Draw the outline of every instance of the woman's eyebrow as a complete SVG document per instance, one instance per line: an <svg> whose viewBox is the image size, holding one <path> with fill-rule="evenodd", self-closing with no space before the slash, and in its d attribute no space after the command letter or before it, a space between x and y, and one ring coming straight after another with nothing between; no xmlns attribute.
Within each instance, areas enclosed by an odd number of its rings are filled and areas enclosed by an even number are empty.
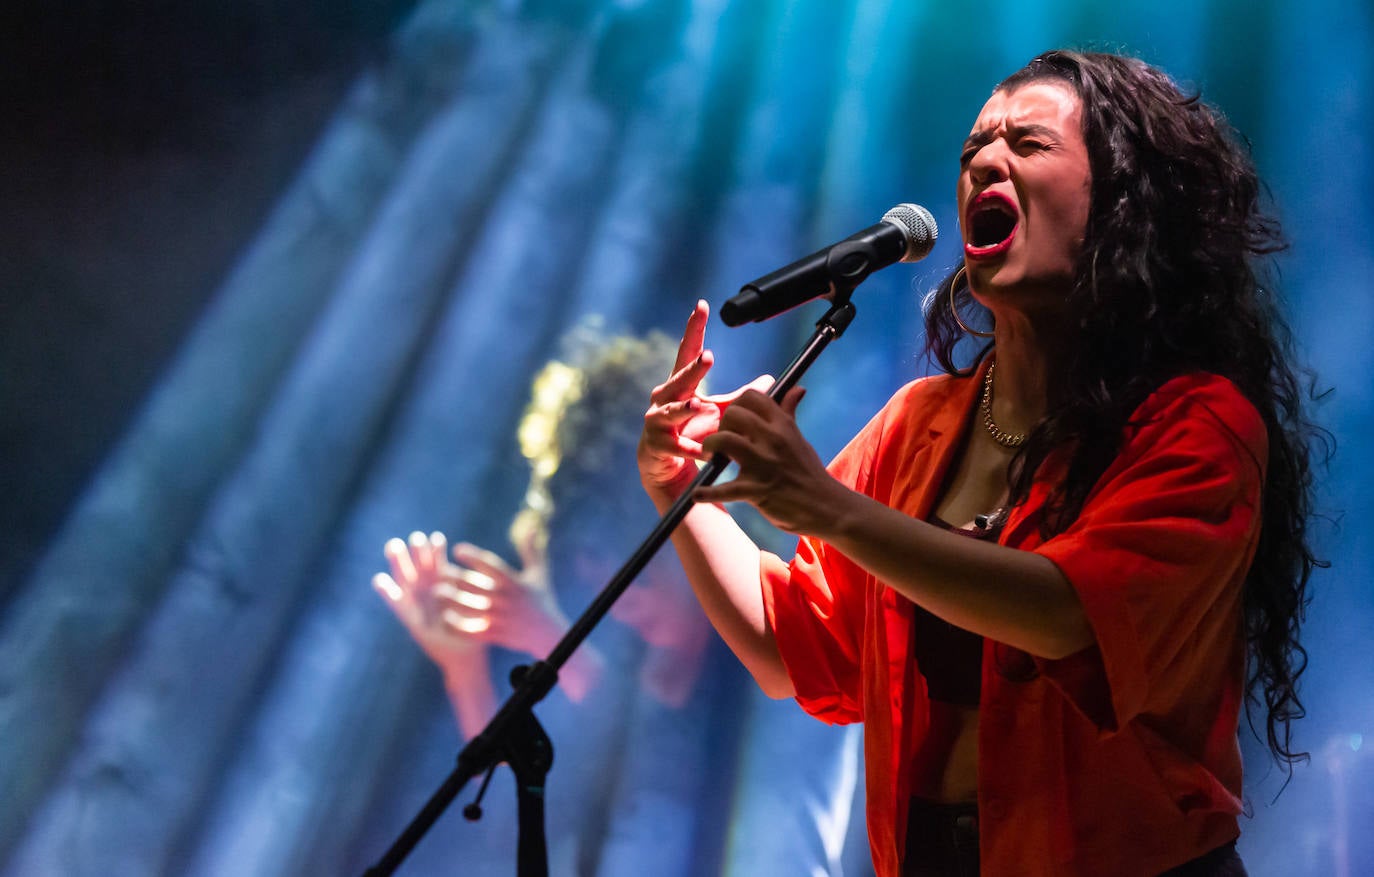
<svg viewBox="0 0 1374 877"><path fill-rule="evenodd" d="M992 140L994 136L992 128L984 128L971 133L964 142L963 147L965 151L973 147L980 147L986 144Z"/></svg>
<svg viewBox="0 0 1374 877"><path fill-rule="evenodd" d="M1052 139L1058 139L1060 135L1056 129L1048 126L1032 123L1020 125L1013 125L1009 126L1009 133L1015 137L1036 136Z"/></svg>
<svg viewBox="0 0 1374 877"><path fill-rule="evenodd" d="M1008 134L1013 137L1034 136L1039 136L1057 139L1060 135L1056 129L1044 125L1033 123L1008 125ZM984 128L971 133L965 141L962 150L985 145L995 137L995 128Z"/></svg>

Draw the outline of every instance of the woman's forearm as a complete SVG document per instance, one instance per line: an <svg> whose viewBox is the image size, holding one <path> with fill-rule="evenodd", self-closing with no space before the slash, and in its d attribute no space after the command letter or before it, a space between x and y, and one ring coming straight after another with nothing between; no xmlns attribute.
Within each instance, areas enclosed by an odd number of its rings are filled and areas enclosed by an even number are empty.
<svg viewBox="0 0 1374 877"><path fill-rule="evenodd" d="M946 621L1040 657L1056 659L1076 652L1093 643L1093 634L1078 596L1053 562L1035 553L982 542L949 532L899 512L865 496L846 490L833 498L831 521L815 534L883 582Z"/></svg>
<svg viewBox="0 0 1374 877"><path fill-rule="evenodd" d="M673 543L689 580L706 615L722 638L751 673L762 690L772 698L793 697L793 689L764 610L760 577L760 550L722 507L710 504L696 504L673 534ZM671 506L674 497L667 491L650 490L650 494L661 513Z"/></svg>

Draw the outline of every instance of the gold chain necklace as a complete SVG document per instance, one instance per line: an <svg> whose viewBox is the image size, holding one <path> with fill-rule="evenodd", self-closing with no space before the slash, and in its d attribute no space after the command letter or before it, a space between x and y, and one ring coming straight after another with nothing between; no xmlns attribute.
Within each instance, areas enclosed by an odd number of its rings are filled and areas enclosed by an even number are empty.
<svg viewBox="0 0 1374 877"><path fill-rule="evenodd" d="M994 361L989 364L983 384L981 407L984 425L991 437L999 444L1008 448L1015 448L1020 446L1026 441L1026 433L1020 433L1014 434L1005 432L996 425L992 413L992 398Z"/></svg>

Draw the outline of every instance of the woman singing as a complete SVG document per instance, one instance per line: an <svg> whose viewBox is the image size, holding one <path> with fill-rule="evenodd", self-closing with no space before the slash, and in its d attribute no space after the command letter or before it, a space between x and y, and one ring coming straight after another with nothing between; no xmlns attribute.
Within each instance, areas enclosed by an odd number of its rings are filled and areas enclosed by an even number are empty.
<svg viewBox="0 0 1374 877"><path fill-rule="evenodd" d="M707 615L767 693L792 698L824 722L865 722L869 835L878 875L1076 875L1244 875L1235 847L1243 786L1237 728L1246 697L1265 706L1269 746L1279 760L1293 761L1288 722L1302 713L1295 686L1305 658L1296 636L1314 557L1307 542L1310 425L1284 323L1256 274L1256 261L1280 247L1277 224L1261 211L1254 165L1218 113L1150 66L1126 57L1060 51L1042 55L998 86L975 120L960 157L957 196L964 261L926 302L927 349L944 373L904 386L827 468L799 432L793 416L803 392L795 388L778 404L753 391L730 403L696 392L713 359L703 345L707 310L699 303L687 325L672 376L652 394L638 453L642 482L662 510L692 483L698 460L722 452L740 467L735 481L701 489L674 543ZM743 500L801 539L790 563L755 548L719 504ZM955 347L970 334L987 338L970 362Z"/></svg>

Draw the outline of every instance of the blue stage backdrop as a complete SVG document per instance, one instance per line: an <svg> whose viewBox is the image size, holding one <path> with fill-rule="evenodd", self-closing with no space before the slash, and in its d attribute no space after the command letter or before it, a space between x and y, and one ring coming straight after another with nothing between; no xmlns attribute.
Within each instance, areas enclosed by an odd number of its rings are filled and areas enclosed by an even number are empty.
<svg viewBox="0 0 1374 877"><path fill-rule="evenodd" d="M698 296L718 307L743 282L872 223L897 201L925 203L946 232L928 261L875 274L857 293L858 320L811 373L799 420L823 456L833 455L899 385L923 372L920 299L959 258L953 200L960 144L992 85L1043 49L1064 46L1132 51L1197 87L1247 135L1292 244L1275 262L1301 348L1329 393L1316 411L1337 439L1315 530L1332 567L1315 578L1304 637L1311 657L1296 743L1313 755L1287 782L1244 728L1249 808L1240 847L1255 877L1374 874L1374 591L1369 584L1374 407L1368 329L1374 322L1374 12L1366 0L968 0L598 0L420 0L414 3L257 4L278 13L225 33L233 49L208 55L227 71L256 58L251 94L138 84L202 69L177 38L133 40L140 8L54 25L50 43L104 48L82 74L102 80L97 97L128 87L226 102L221 111L148 100L149 131L124 129L102 99L48 107L4 136L7 176L5 362L6 549L0 556L0 873L7 875L284 875L362 873L447 773L461 740L437 673L369 585L387 538L435 528L517 559L505 533L529 479L514 435L533 378L569 329L595 319L611 331L677 333ZM631 697L623 715L590 715L556 691L546 705L560 759L550 779L555 874L867 874L856 729L828 728L761 696L713 640L685 713ZM502 772L476 825L450 808L401 873L514 874L513 792ZM709 329L720 389L781 368L821 310L814 305L760 326ZM175 217L162 237L125 202ZM640 659L645 644L620 638L604 649ZM106 380L136 406L100 406ZM228 155L232 146L264 157L256 171ZM180 116L214 122L186 135ZM44 153L60 142L66 174ZM496 651L496 674L520 656Z"/></svg>

